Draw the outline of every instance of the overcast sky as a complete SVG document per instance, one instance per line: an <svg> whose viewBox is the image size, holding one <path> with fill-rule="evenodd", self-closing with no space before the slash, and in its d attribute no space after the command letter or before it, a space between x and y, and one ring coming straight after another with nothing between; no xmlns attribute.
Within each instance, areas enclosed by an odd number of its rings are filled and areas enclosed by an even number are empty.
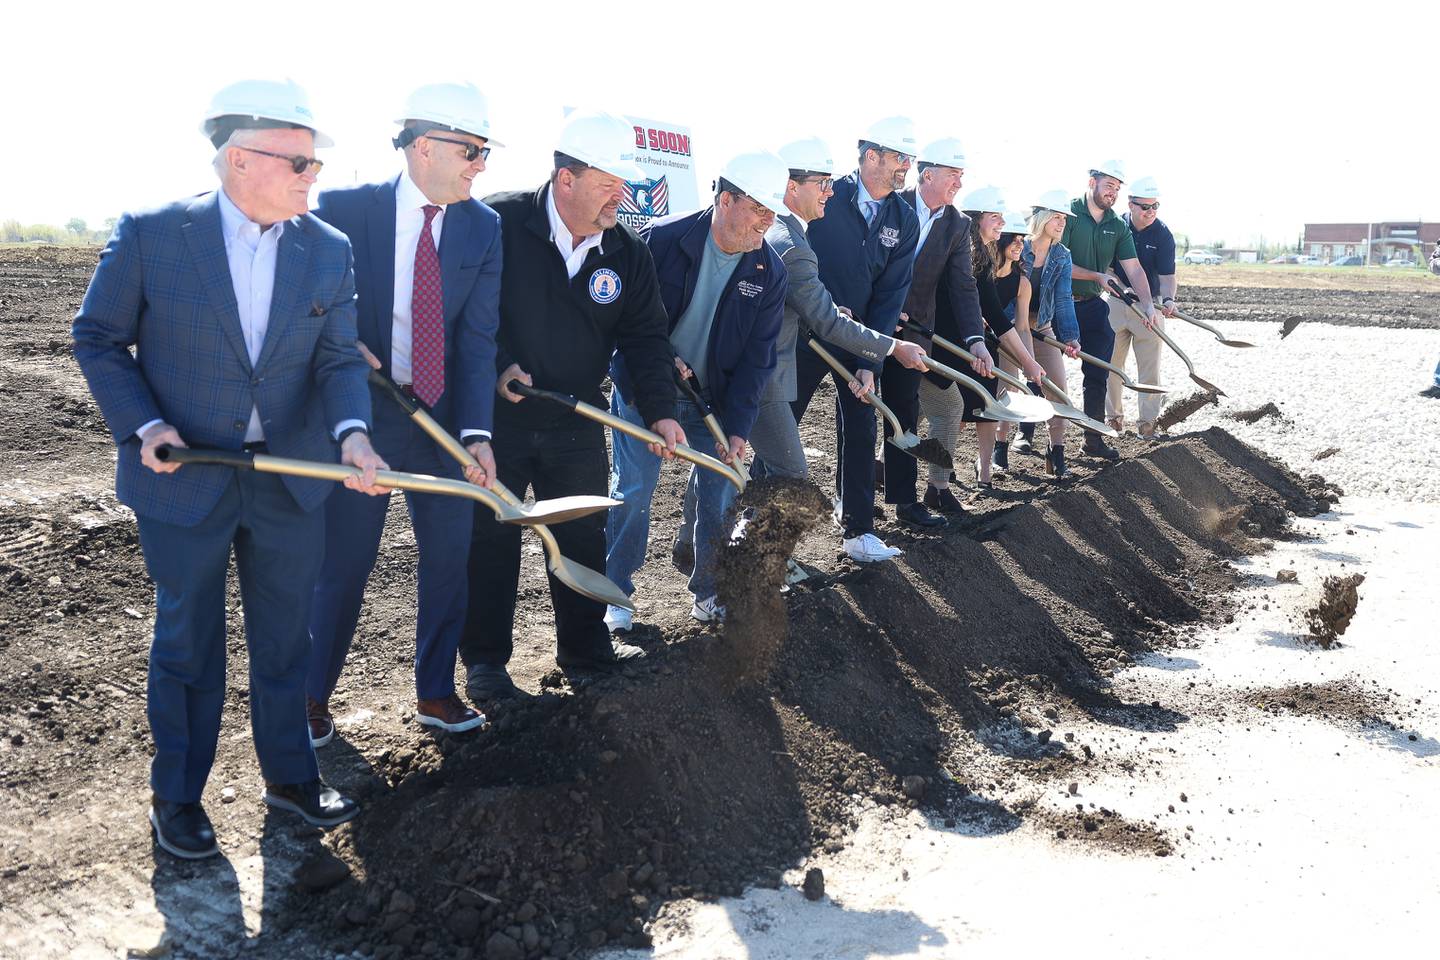
<svg viewBox="0 0 1440 960"><path fill-rule="evenodd" d="M98 227L105 217L212 188L209 145L196 129L211 92L230 81L252 75L292 76L309 89L319 122L335 139L320 186L385 178L399 168L389 142L399 102L410 87L433 79L472 78L491 98L495 136L510 146L493 152L481 191L536 185L545 174L564 105L593 106L690 126L703 187L731 153L809 135L823 136L845 158L870 120L896 112L914 117L922 139L959 136L969 155L964 188L999 184L1017 207L1047 188L1080 192L1090 165L1118 156L1133 178L1151 174L1162 185L1162 218L1195 242L1294 239L1304 222L1440 218L1440 67L1433 58L1440 17L1436 4L1230 3L897 3L817 6L803 14L776 2L569 4L384 4L372 14L356 3L83 3L18 3L6 11L5 78L0 90L0 218L58 224L78 215Z"/></svg>

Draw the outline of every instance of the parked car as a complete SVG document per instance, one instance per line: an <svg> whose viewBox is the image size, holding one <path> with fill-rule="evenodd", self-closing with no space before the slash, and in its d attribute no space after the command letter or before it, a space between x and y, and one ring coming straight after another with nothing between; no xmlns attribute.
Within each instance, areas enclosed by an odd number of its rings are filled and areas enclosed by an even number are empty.
<svg viewBox="0 0 1440 960"><path fill-rule="evenodd" d="M1223 258L1217 254L1210 251L1202 250L1189 250L1184 255L1182 259L1185 264L1217 265L1223 262Z"/></svg>
<svg viewBox="0 0 1440 960"><path fill-rule="evenodd" d="M1329 264L1329 266L1336 267L1363 266L1364 262L1364 257L1352 254L1335 258Z"/></svg>
<svg viewBox="0 0 1440 960"><path fill-rule="evenodd" d="M1295 262L1299 265L1319 266L1324 264L1324 260L1318 256L1310 255L1297 255Z"/></svg>
<svg viewBox="0 0 1440 960"><path fill-rule="evenodd" d="M1293 264L1298 262L1298 255L1294 254L1283 254L1266 261L1270 264Z"/></svg>
<svg viewBox="0 0 1440 960"><path fill-rule="evenodd" d="M1384 266L1389 267L1415 267L1416 261L1405 258L1395 257L1385 261Z"/></svg>

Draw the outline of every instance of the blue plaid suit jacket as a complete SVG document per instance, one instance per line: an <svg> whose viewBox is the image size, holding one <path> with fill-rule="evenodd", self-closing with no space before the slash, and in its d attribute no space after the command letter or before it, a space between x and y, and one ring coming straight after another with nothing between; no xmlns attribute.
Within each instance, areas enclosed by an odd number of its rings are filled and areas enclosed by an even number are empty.
<svg viewBox="0 0 1440 960"><path fill-rule="evenodd" d="M355 295L350 244L342 234L309 214L288 220L279 244L269 327L258 361L252 366L244 343L225 250L216 191L149 211L124 215L106 246L72 328L77 359L118 446L117 497L139 515L180 526L192 526L209 514L231 479L231 468L189 465L170 475L156 474L141 464L135 430L157 417L173 425L188 445L239 450L253 405L257 407L271 454L335 463L338 451L330 430L345 418L371 422L366 365L356 350ZM284 481L301 510L314 510L330 492L334 483L287 476Z"/></svg>

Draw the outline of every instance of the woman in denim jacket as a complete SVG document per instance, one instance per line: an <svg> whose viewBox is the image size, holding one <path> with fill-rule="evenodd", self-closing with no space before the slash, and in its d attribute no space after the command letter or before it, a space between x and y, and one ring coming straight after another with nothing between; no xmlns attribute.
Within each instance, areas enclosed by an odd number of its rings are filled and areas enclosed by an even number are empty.
<svg viewBox="0 0 1440 960"><path fill-rule="evenodd" d="M1033 354L1057 386L1064 391L1066 383L1062 352L1030 334L1048 335L1065 343L1064 354L1074 358L1079 352L1079 329L1074 309L1071 282L1072 259L1069 250L1060 242L1067 216L1072 216L1063 191L1051 191L1033 208L1029 238L1025 242L1021 258L1022 276L1016 302L1016 330L1022 331L1022 318L1027 319L1021 337L1030 342ZM1065 419L1056 416L1048 424L1050 442L1046 457L1046 471L1059 480L1068 475L1064 457Z"/></svg>

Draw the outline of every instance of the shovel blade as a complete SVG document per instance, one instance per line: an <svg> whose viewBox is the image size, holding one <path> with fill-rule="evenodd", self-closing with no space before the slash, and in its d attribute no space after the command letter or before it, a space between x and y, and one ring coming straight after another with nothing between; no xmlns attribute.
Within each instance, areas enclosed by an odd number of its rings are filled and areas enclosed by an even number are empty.
<svg viewBox="0 0 1440 960"><path fill-rule="evenodd" d="M520 525L555 524L605 511L619 505L621 501L606 497L587 495L576 495L539 501L531 507L514 508L519 518L501 517L502 521Z"/></svg>
<svg viewBox="0 0 1440 960"><path fill-rule="evenodd" d="M1207 381L1195 374L1191 374L1189 378L1203 389L1219 396L1229 396L1217 386Z"/></svg>
<svg viewBox="0 0 1440 960"><path fill-rule="evenodd" d="M920 441L919 437L911 431L907 431L898 435L893 434L887 438L888 442L903 450L907 451L919 445Z"/></svg>
<svg viewBox="0 0 1440 960"><path fill-rule="evenodd" d="M1075 423L1083 429L1113 438L1119 436L1118 432L1106 424L1092 419L1075 407L1055 401L1052 401L1056 414Z"/></svg>
<svg viewBox="0 0 1440 960"><path fill-rule="evenodd" d="M1255 344L1243 341L1229 339L1217 336L1217 340L1223 345L1234 348L1255 348Z"/></svg>
<svg viewBox="0 0 1440 960"><path fill-rule="evenodd" d="M1134 392L1153 394L1163 394L1168 393L1164 388L1154 385L1130 381L1123 384Z"/></svg>
<svg viewBox="0 0 1440 960"><path fill-rule="evenodd" d="M557 555L547 562L548 569L556 578L576 592L597 601L624 608L633 612L635 608L633 602L620 588L601 573L562 556Z"/></svg>
<svg viewBox="0 0 1440 960"><path fill-rule="evenodd" d="M986 414L990 419L1019 423L1041 423L1051 419L1057 415L1057 407L1043 397L1011 391L1005 394L1003 398L986 407Z"/></svg>

